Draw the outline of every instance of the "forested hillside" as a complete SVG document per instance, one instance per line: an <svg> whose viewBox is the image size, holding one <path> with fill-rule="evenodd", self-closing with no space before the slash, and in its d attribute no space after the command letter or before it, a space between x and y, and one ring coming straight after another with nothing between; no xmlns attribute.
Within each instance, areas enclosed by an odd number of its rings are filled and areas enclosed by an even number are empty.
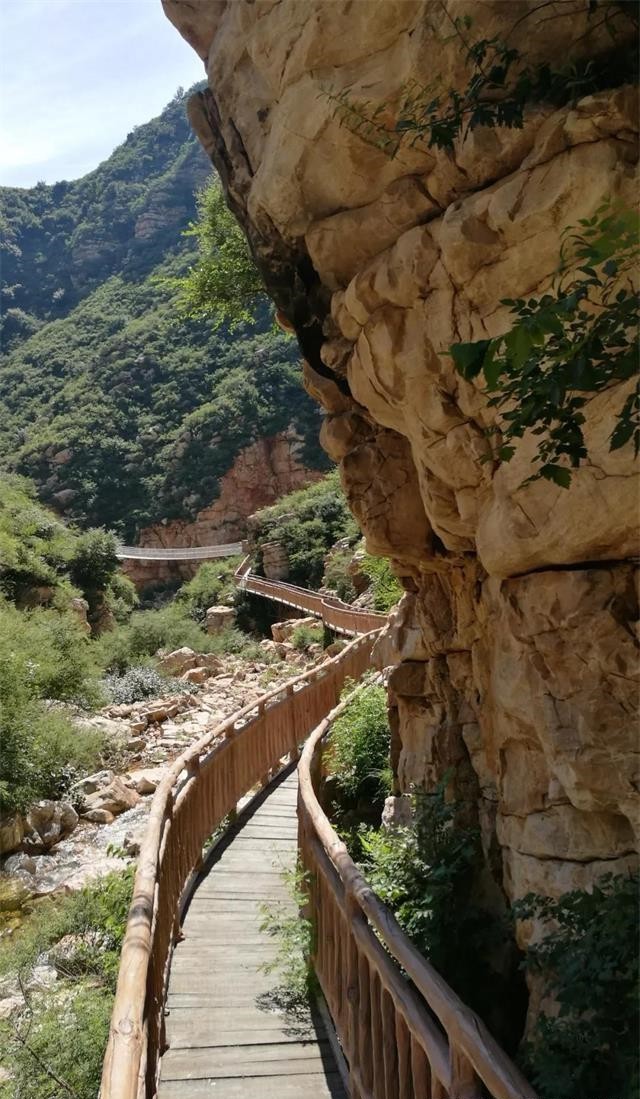
<svg viewBox="0 0 640 1099"><path fill-rule="evenodd" d="M243 446L293 424L307 442L305 458L311 467L324 464L316 443L319 414L300 386L297 347L288 337L274 332L267 302L257 308L255 321L233 330L179 314L173 281L194 263L195 243L184 231L197 215L196 193L211 176L211 167L187 125L183 95L177 95L158 119L135 129L109 159L81 180L30 189L2 188L2 358L0 362L0 465L34 479L42 500L81 524L106 525L133 539L140 526L165 517L190 516L215 498L219 481Z"/></svg>

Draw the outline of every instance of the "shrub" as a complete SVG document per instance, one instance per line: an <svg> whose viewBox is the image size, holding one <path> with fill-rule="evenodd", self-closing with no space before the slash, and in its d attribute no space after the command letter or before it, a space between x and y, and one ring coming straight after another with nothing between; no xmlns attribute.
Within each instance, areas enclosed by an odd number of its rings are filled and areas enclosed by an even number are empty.
<svg viewBox="0 0 640 1099"><path fill-rule="evenodd" d="M345 710L333 723L327 756L327 765L338 786L354 805L365 798L370 801L382 799L389 792L389 759L390 731L388 721L386 691L380 686L370 684L359 689L349 701Z"/></svg>
<svg viewBox="0 0 640 1099"><path fill-rule="evenodd" d="M388 612L403 597L404 589L392 570L388 559L376 557L366 554L362 563L362 570L370 579L373 592L373 601L375 610L382 613Z"/></svg>
<svg viewBox="0 0 640 1099"><path fill-rule="evenodd" d="M302 652L308 652L312 645L322 645L324 636L324 631L321 625L314 626L302 625L295 628L291 636L291 643L296 650Z"/></svg>
<svg viewBox="0 0 640 1099"><path fill-rule="evenodd" d="M188 692L193 690L193 686L178 679L163 676L153 667L146 665L131 666L124 674L113 674L106 676L103 682L104 689L110 701L116 705L133 703L148 698L158 698L170 693Z"/></svg>
<svg viewBox="0 0 640 1099"><path fill-rule="evenodd" d="M90 593L104 591L118 570L119 562L116 553L117 542L115 535L102 529L96 528L83 533L77 537L69 563L69 570L72 581L80 587L89 598Z"/></svg>
<svg viewBox="0 0 640 1099"><path fill-rule="evenodd" d="M5 474L0 482L0 593L13 600L20 600L29 590L39 586L55 586L69 556L72 551L73 535L56 517L37 502L34 487L26 479Z"/></svg>
<svg viewBox="0 0 640 1099"><path fill-rule="evenodd" d="M353 549L347 549L332 552L326 565L322 582L323 586L336 592L337 597L348 603L352 603L356 596L356 591L350 574L348 570L353 554Z"/></svg>
<svg viewBox="0 0 640 1099"><path fill-rule="evenodd" d="M542 976L559 1006L557 1017L543 1013L538 1018L532 1037L522 1050L525 1068L544 1099L581 1099L588 1095L615 1095L617 1099L637 1099L640 1086L640 1071L637 1040L640 1024L638 925L638 875L618 876L605 875L590 892L572 891L555 900L531 894L515 905L515 914L522 919L539 918L547 924L547 936L530 947L525 961L529 970Z"/></svg>
<svg viewBox="0 0 640 1099"><path fill-rule="evenodd" d="M255 540L258 550L263 542L277 541L282 543L288 553L290 579L300 585L317 588L322 580L325 556L335 542L344 537L356 540L359 533L341 488L337 471L332 471L321 480L305 488L285 496L276 504L256 514Z"/></svg>
<svg viewBox="0 0 640 1099"><path fill-rule="evenodd" d="M70 957L65 950L65 963L54 989L33 995L26 991L24 1006L17 1019L0 1023L1 1048L0 1063L11 1075L11 1082L0 1086L0 1097L19 1095L25 1099L45 1099L64 1094L74 1095L74 1099L94 1099L99 1090L103 1056L106 1045L120 951L132 892L133 872L131 868L121 873L109 875L77 893L60 899L43 901L23 926L7 941L0 944L0 974L19 974L26 989L30 972L41 956L56 956L56 945L68 935L79 937Z"/></svg>
<svg viewBox="0 0 640 1099"><path fill-rule="evenodd" d="M178 603L184 605L192 617L198 621L204 620L208 607L217 604L233 604L236 589L234 573L241 559L236 557L210 561L201 565L193 578L182 586L176 597Z"/></svg>
<svg viewBox="0 0 640 1099"><path fill-rule="evenodd" d="M0 661L12 663L19 669L32 697L45 698L93 704L99 701L95 681L96 668L91 644L72 614L60 613L52 609L38 608L31 611L20 611L10 604L0 601Z"/></svg>
<svg viewBox="0 0 640 1099"><path fill-rule="evenodd" d="M130 617L132 612L139 604L139 598L134 583L123 573L118 571L111 577L106 590L106 604L118 623L125 623Z"/></svg>
<svg viewBox="0 0 640 1099"><path fill-rule="evenodd" d="M506 929L480 907L474 896L475 868L478 857L479 837L474 830L454 826L455 806L445 804L442 786L433 795L416 795L414 824L411 828L361 829L360 842L364 857L362 869L373 889L393 911L400 924L419 950L449 982L462 999L482 1015L491 1011L496 993L496 976L491 969L489 959L492 950L505 939Z"/></svg>

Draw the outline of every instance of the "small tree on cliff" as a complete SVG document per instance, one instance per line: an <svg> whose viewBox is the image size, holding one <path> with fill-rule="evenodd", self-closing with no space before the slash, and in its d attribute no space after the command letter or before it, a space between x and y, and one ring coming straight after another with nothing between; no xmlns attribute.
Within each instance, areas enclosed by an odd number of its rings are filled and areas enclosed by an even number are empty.
<svg viewBox="0 0 640 1099"><path fill-rule="evenodd" d="M226 323L232 328L239 324L253 322L255 309L266 302L265 289L243 233L227 207L219 180L215 178L198 193L198 220L190 226L185 235L196 237L198 248L198 260L185 277L173 281L181 292L181 304L188 316L205 317L213 321L214 328Z"/></svg>

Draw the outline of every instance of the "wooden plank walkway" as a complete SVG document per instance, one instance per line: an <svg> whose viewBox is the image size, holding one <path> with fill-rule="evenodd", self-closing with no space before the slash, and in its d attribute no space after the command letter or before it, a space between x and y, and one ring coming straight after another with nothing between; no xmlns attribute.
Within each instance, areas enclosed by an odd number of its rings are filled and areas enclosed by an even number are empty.
<svg viewBox="0 0 640 1099"><path fill-rule="evenodd" d="M281 876L283 870L294 866L297 844L297 775L295 771L273 784L250 810L242 814L202 874L183 923L184 938L176 947L172 962L167 1003L167 1036L169 1047L162 1060L158 1099L309 1099L347 1099L323 1023L314 1010L306 1017L292 1019L274 1006L269 997L278 983L278 974L266 975L259 966L274 957L278 944L260 928L262 903L281 902L294 908Z"/></svg>

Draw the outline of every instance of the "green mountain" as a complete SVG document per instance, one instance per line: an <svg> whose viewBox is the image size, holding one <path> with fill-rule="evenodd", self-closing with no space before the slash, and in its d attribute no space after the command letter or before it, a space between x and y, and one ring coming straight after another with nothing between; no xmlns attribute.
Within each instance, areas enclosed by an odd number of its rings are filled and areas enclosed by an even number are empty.
<svg viewBox="0 0 640 1099"><path fill-rule="evenodd" d="M215 498L219 480L245 445L293 425L305 441L305 459L312 468L326 468L317 443L318 412L300 385L299 352L292 339L274 330L267 300L256 308L255 321L232 331L181 315L172 281L194 263L194 241L183 233L197 215L196 193L211 176L211 166L186 123L185 96L177 95L158 118L134 130L106 162L80 180L26 189L0 188L0 246L2 250L2 354L0 358L0 468L33 478L41 500L82 525L105 525L132 539L141 526L164 517L190 516Z"/></svg>

